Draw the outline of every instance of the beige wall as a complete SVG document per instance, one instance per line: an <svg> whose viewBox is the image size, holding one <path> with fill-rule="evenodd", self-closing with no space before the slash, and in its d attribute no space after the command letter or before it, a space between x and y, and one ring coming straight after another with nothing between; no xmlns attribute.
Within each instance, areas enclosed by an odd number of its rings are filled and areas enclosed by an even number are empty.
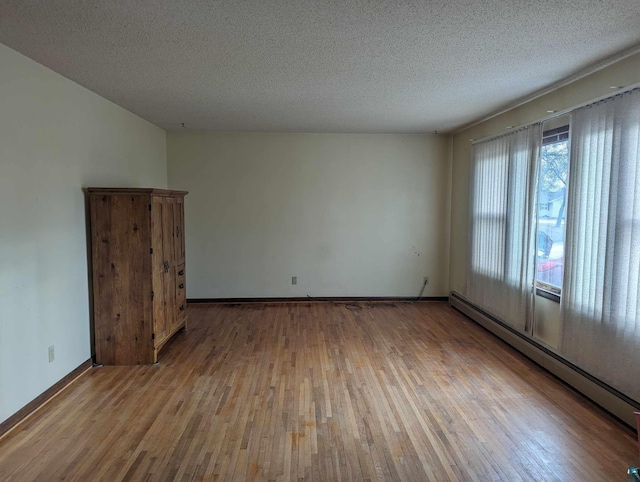
<svg viewBox="0 0 640 482"><path fill-rule="evenodd" d="M188 284L188 298L343 296L417 296L424 276L431 277L424 296L446 295L448 291L450 141L447 137L426 135L291 134L169 132L166 139L170 188L190 191L185 202ZM298 276L298 284L292 287L291 276Z"/></svg>
<svg viewBox="0 0 640 482"><path fill-rule="evenodd" d="M527 124L549 116L547 110L562 111L614 92L610 86L628 86L640 83L640 54L635 54L595 73L523 105L454 135L453 143L451 220L450 289L465 294L467 259L469 190L470 139L478 139L506 132L506 127ZM546 331L549 342L557 341L557 316L558 304L538 300L537 307L544 312L536 314L537 319L546 321Z"/></svg>
<svg viewBox="0 0 640 482"><path fill-rule="evenodd" d="M0 218L2 222L0 239L0 423L90 357L87 257L83 186L166 186L166 144L164 131L6 47L0 44ZM55 345L55 362L48 363L48 348Z"/></svg>

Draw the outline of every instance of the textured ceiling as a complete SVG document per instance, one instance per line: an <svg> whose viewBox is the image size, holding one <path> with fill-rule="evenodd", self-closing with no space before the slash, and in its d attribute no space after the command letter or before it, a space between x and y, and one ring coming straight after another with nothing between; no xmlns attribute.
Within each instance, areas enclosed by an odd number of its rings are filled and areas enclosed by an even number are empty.
<svg viewBox="0 0 640 482"><path fill-rule="evenodd" d="M309 132L411 132L448 131L472 121L577 72L617 52L640 43L640 2L636 0L579 1L547 0L336 1L192 0L0 0L0 42L22 53L161 127L178 130L183 122L189 129Z"/></svg>

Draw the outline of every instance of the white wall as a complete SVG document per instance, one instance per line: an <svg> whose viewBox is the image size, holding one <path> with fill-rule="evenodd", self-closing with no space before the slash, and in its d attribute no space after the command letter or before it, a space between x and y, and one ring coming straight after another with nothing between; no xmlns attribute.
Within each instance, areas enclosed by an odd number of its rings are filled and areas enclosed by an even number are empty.
<svg viewBox="0 0 640 482"><path fill-rule="evenodd" d="M190 191L185 201L188 298L342 296L417 296L424 276L431 277L424 296L439 296L448 294L450 141L447 137L428 135L391 135L168 132L167 137L167 156L170 188ZM298 276L298 285L291 286L291 276Z"/></svg>
<svg viewBox="0 0 640 482"><path fill-rule="evenodd" d="M90 334L87 256L83 186L125 186L166 187L166 143L164 131L8 48L0 44L0 422L6 419L90 357ZM55 345L55 362L48 363L48 348Z"/></svg>

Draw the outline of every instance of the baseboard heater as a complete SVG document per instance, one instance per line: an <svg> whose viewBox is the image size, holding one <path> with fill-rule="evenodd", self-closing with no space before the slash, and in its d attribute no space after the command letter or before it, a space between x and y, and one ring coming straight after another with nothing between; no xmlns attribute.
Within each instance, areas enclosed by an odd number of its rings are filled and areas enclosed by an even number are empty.
<svg viewBox="0 0 640 482"><path fill-rule="evenodd" d="M636 428L636 419L633 412L640 410L640 404L631 399L563 358L541 344L517 331L508 325L487 313L472 303L459 293L452 291L449 298L450 305L500 338L539 365L556 376L591 400L634 429Z"/></svg>

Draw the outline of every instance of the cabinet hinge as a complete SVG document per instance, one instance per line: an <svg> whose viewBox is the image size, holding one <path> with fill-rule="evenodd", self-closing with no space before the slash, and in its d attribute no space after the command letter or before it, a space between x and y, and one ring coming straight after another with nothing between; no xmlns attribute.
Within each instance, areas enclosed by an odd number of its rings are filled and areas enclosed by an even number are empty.
<svg viewBox="0 0 640 482"><path fill-rule="evenodd" d="M154 298L154 291L151 291L151 300L155 299Z"/></svg>
<svg viewBox="0 0 640 482"><path fill-rule="evenodd" d="M148 206L149 211L153 210L152 209L152 205L150 203Z"/></svg>
<svg viewBox="0 0 640 482"><path fill-rule="evenodd" d="M153 248L150 248L150 254L153 254Z"/></svg>
<svg viewBox="0 0 640 482"><path fill-rule="evenodd" d="M152 333L152 340L155 340L155 333Z"/></svg>

